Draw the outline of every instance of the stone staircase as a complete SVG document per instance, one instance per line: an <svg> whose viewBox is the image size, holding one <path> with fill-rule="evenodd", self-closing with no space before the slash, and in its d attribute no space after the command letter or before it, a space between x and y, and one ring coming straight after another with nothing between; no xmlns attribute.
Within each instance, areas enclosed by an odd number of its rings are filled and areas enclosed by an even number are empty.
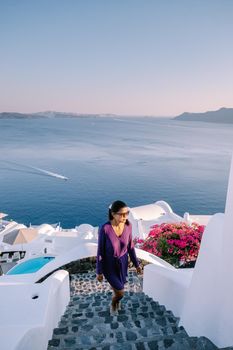
<svg viewBox="0 0 233 350"><path fill-rule="evenodd" d="M146 295L141 290L141 282L132 269L129 273L129 283L127 283L125 290L126 292L121 304L122 306L117 315L111 315L110 311L110 307L112 292L107 282L100 283L96 282L95 273L93 272L71 275L71 300L57 328L54 329L53 336L48 345L48 350L114 350L195 350L193 349L208 350L217 349L217 347L204 337L189 337L183 327L178 326L179 320L169 311Z"/></svg>

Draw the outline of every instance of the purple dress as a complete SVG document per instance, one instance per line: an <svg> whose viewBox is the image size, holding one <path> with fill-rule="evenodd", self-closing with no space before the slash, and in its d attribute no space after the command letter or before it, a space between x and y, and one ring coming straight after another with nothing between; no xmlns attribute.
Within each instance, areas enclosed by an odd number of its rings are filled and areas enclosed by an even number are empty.
<svg viewBox="0 0 233 350"><path fill-rule="evenodd" d="M122 290L126 281L128 266L128 254L135 267L138 267L139 265L136 255L132 238L132 226L129 222L129 225L125 224L124 229L121 236L117 236L110 222L106 222L100 229L98 239L97 262L96 270L97 274L103 274L112 287L117 290Z"/></svg>

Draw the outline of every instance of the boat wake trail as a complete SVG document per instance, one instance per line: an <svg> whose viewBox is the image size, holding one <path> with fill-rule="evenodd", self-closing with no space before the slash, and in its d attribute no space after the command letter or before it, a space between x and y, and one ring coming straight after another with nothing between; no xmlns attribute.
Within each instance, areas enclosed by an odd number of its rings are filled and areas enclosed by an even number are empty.
<svg viewBox="0 0 233 350"><path fill-rule="evenodd" d="M32 174L38 174L38 173L49 176L53 177L67 181L68 179L68 178L60 174L59 174L40 168L29 165L21 164L16 162L8 161L4 160L4 162L15 165L22 168L25 168L37 171L35 172L29 172ZM11 169L15 171L19 171L21 170L15 169Z"/></svg>
<svg viewBox="0 0 233 350"><path fill-rule="evenodd" d="M55 173L39 168L31 166L30 167L30 168L38 171L48 175L49 176L50 176L58 178L65 180L68 180L68 178L62 175Z"/></svg>

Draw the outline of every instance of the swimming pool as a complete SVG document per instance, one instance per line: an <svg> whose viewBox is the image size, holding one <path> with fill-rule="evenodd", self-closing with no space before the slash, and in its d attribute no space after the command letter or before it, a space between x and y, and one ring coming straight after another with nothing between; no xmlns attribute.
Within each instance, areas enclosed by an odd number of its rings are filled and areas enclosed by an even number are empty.
<svg viewBox="0 0 233 350"><path fill-rule="evenodd" d="M47 256L45 257L39 257L27 260L15 266L6 273L6 275L27 274L33 273L37 271L52 260L55 258L53 257Z"/></svg>

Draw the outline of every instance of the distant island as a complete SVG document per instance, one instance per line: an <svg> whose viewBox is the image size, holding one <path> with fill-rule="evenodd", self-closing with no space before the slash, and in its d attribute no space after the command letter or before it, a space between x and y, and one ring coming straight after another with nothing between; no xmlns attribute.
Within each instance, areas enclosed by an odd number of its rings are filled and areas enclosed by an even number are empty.
<svg viewBox="0 0 233 350"><path fill-rule="evenodd" d="M202 113L190 113L186 112L172 119L178 120L191 121L211 122L216 123L229 123L233 124L233 108L220 108L219 110L215 111L209 111Z"/></svg>
<svg viewBox="0 0 233 350"><path fill-rule="evenodd" d="M101 117L116 116L113 114L85 114L61 112L51 111L44 111L46 112L28 113L7 112L4 112L0 113L0 119L25 119L46 118L85 118L90 117L92 118L97 117Z"/></svg>

